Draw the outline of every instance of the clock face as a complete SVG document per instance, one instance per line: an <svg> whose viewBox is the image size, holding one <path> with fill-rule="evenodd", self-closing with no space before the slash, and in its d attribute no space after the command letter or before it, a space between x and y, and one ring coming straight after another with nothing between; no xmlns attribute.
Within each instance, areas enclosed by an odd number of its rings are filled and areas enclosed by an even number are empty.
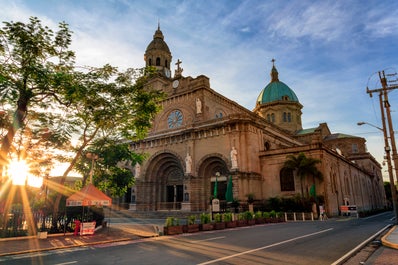
<svg viewBox="0 0 398 265"><path fill-rule="evenodd" d="M172 84L173 88L177 88L179 84L179 82L180 81L176 80L175 81L174 80Z"/></svg>
<svg viewBox="0 0 398 265"><path fill-rule="evenodd" d="M175 110L171 112L168 117L168 124L169 128L176 128L182 125L183 120L183 116L180 110Z"/></svg>

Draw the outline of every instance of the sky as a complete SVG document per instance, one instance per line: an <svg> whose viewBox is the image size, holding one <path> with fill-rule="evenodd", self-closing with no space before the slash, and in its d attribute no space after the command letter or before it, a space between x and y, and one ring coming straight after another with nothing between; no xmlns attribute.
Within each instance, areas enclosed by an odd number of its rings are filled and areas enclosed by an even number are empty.
<svg viewBox="0 0 398 265"><path fill-rule="evenodd" d="M76 52L76 63L82 66L101 66L108 63L122 70L131 67L136 68L145 66L144 53L159 24L173 57L171 72L175 72L177 58L182 61L183 75L195 77L201 75L209 76L211 88L250 110L254 108L259 93L270 81L271 61L274 57L280 80L288 85L296 94L303 107L302 123L304 128L313 128L326 121L332 133L343 133L366 138L368 150L374 155L379 163L383 162L384 144L381 130L371 126L381 127L380 108L377 93L371 98L365 88L374 89L382 88L377 73L384 70L388 74L395 74L398 70L398 0L349 0L345 1L313 0L285 0L273 1L251 0L244 1L232 0L167 0L107 0L0 0L0 21L28 22L30 16L38 17L44 24L56 31L59 22L67 22L73 33L72 49ZM398 91L392 90L389 94L393 123L397 127ZM372 125L357 126L360 120ZM383 175L387 176L386 167L383 167ZM391 80L398 77L390 76Z"/></svg>

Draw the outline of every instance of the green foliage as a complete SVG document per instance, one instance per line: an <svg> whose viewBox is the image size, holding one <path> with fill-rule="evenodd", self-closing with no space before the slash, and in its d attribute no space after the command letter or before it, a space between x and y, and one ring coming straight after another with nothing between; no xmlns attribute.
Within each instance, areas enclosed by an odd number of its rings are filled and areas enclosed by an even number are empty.
<svg viewBox="0 0 398 265"><path fill-rule="evenodd" d="M228 212L227 212L223 214L223 220L226 222L231 222L232 220L232 213Z"/></svg>
<svg viewBox="0 0 398 265"><path fill-rule="evenodd" d="M252 193L250 193L246 195L247 199L247 201L250 205L251 204L254 202L255 195Z"/></svg>
<svg viewBox="0 0 398 265"><path fill-rule="evenodd" d="M187 223L188 225L192 225L195 224L196 220L196 215L190 215L189 217L188 215Z"/></svg>
<svg viewBox="0 0 398 265"><path fill-rule="evenodd" d="M265 212L267 211L263 212L262 217L265 218L270 218L271 216L270 212Z"/></svg>
<svg viewBox="0 0 398 265"><path fill-rule="evenodd" d="M263 217L263 213L260 211L256 211L254 217L254 218L258 219Z"/></svg>
<svg viewBox="0 0 398 265"><path fill-rule="evenodd" d="M277 214L275 210L273 210L269 213L270 217L274 218L277 217Z"/></svg>
<svg viewBox="0 0 398 265"><path fill-rule="evenodd" d="M321 163L321 160L312 158L310 157L306 157L305 153L300 152L297 156L292 155L288 155L283 167L291 170L295 171L297 175L300 179L301 189L301 193L304 198L304 195L303 182L306 177L311 176L313 181L313 184L315 184L315 179L317 179L321 182L323 180L323 176L316 166L319 163Z"/></svg>
<svg viewBox="0 0 398 265"><path fill-rule="evenodd" d="M216 213L215 215L214 213L214 221L218 223L222 222L222 215L220 213Z"/></svg>
<svg viewBox="0 0 398 265"><path fill-rule="evenodd" d="M166 219L165 226L168 227L173 226L177 226L181 225L179 223L179 219L174 217L167 217Z"/></svg>
<svg viewBox="0 0 398 265"><path fill-rule="evenodd" d="M242 214L244 214L244 220L252 220L253 218L253 213L249 211L246 211Z"/></svg>
<svg viewBox="0 0 398 265"><path fill-rule="evenodd" d="M206 224L210 223L211 217L209 213L201 213L200 218L201 224Z"/></svg>

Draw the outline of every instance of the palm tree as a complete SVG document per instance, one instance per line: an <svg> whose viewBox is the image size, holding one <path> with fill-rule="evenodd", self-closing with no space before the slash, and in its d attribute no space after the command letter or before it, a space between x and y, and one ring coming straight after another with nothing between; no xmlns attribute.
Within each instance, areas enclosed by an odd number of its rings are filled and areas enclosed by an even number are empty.
<svg viewBox="0 0 398 265"><path fill-rule="evenodd" d="M292 155L288 155L283 167L291 170L296 171L296 173L300 180L301 188L301 194L303 198L304 196L304 192L303 185L304 179L308 176L312 176L312 180L315 188L315 180L317 179L321 181L323 180L323 177L321 172L317 169L316 164L320 163L321 161L322 160L312 158L310 157L306 157L304 153L300 152L297 156Z"/></svg>

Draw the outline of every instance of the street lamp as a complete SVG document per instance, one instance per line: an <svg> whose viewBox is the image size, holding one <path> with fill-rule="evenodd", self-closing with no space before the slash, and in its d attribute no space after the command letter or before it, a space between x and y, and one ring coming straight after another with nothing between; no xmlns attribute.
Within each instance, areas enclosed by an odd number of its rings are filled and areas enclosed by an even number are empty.
<svg viewBox="0 0 398 265"><path fill-rule="evenodd" d="M397 194L396 189L394 183L393 169L391 161L390 150L391 152L390 146L388 141L388 137L386 127L385 125L384 112L382 108L382 116L383 128L381 128L372 124L365 122L358 122L357 125L360 126L366 124L373 127L378 129L383 132L384 142L384 146L388 168L388 172L389 176L391 193L392 197L393 208L395 217L395 222L397 222L398 220L398 213L397 198Z"/></svg>

